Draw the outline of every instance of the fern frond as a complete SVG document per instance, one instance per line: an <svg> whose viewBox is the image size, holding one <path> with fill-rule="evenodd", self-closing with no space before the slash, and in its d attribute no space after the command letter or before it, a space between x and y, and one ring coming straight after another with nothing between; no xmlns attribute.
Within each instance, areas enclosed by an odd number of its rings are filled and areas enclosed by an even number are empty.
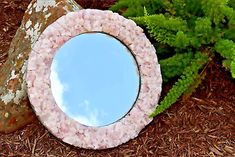
<svg viewBox="0 0 235 157"><path fill-rule="evenodd" d="M161 66L161 69L164 82L168 82L169 79L178 76L180 76L184 70L190 63L193 57L193 53L192 53L188 52L190 53L186 53L180 54L178 53L173 56L166 59L160 60L159 62Z"/></svg>
<svg viewBox="0 0 235 157"><path fill-rule="evenodd" d="M212 24L211 20L207 17L205 18L197 18L197 20L195 22L195 34L200 40L202 45L203 44L209 44L211 41L213 29L212 31Z"/></svg>
<svg viewBox="0 0 235 157"><path fill-rule="evenodd" d="M179 16L186 20L191 20L189 19L193 17L194 16L196 16L201 17L202 15L202 7L200 1L194 0L172 0L173 8L174 8L176 12L176 16Z"/></svg>
<svg viewBox="0 0 235 157"><path fill-rule="evenodd" d="M190 45L190 40L188 36L184 33L187 29L187 25L186 21L185 21L180 18L166 17L166 16L162 14L157 14L159 15L151 15L142 17L138 17L135 19L134 19L136 22L145 21L149 34L150 32L151 37L153 37L159 42L163 44L167 44L173 47L181 48L185 48Z"/></svg>
<svg viewBox="0 0 235 157"><path fill-rule="evenodd" d="M116 5L113 5L110 9L113 11L117 12L122 11L123 16L128 17L138 16L142 16L143 14L143 6L144 8L143 3L144 5L145 1L139 0L119 0L119 1L114 4Z"/></svg>
<svg viewBox="0 0 235 157"><path fill-rule="evenodd" d="M231 67L230 67L232 60L230 59L224 59L222 63L223 67L227 68L225 69L227 70L231 70Z"/></svg>
<svg viewBox="0 0 235 157"><path fill-rule="evenodd" d="M235 17L231 18L228 23L228 29L223 29L223 30L225 33L224 38L232 40L235 42ZM235 16L235 12L234 15Z"/></svg>
<svg viewBox="0 0 235 157"><path fill-rule="evenodd" d="M229 0L228 4L230 4L228 5L234 9L235 9L235 0Z"/></svg>
<svg viewBox="0 0 235 157"><path fill-rule="evenodd" d="M222 10L222 14L224 14L229 20L233 18L234 18L235 14L233 13L235 13L233 8L232 8L228 6L223 6L221 10Z"/></svg>
<svg viewBox="0 0 235 157"><path fill-rule="evenodd" d="M110 9L116 12L117 12L122 9L127 9L128 8L128 4L129 0L120 0L117 2L113 5L112 5Z"/></svg>
<svg viewBox="0 0 235 157"><path fill-rule="evenodd" d="M195 76L195 80L193 82L183 94L182 96L182 100L187 100L199 86L202 82L204 79L206 75L206 73L201 74L203 75L197 74L197 76Z"/></svg>
<svg viewBox="0 0 235 157"><path fill-rule="evenodd" d="M223 57L227 59L230 59L234 58L235 54L235 44L232 40L224 39L220 39L222 40L217 41L215 45L215 50Z"/></svg>
<svg viewBox="0 0 235 157"><path fill-rule="evenodd" d="M165 15L161 14L157 14L153 15L149 15L140 17L132 18L133 20L137 22L140 21L146 21L149 27L152 28L158 27L164 29L171 31L177 32L180 31L185 31L187 28L187 22L178 17L166 17Z"/></svg>
<svg viewBox="0 0 235 157"><path fill-rule="evenodd" d="M233 78L235 78L235 58L234 58L231 63L231 73Z"/></svg>
<svg viewBox="0 0 235 157"><path fill-rule="evenodd" d="M165 82L174 77L180 77L173 87L153 113L151 115L152 117L162 112L179 99L182 94L190 95L200 83L205 74L198 73L205 64L212 55L217 52L224 57L223 66L231 72L233 78L235 78L235 4L235 0L119 0L113 8L122 12L124 16L132 17L132 19L139 25L147 29L148 35L157 41L154 43L159 58L165 58L160 60L162 70L163 78ZM209 55L198 51L209 48L213 51Z"/></svg>
<svg viewBox="0 0 235 157"><path fill-rule="evenodd" d="M222 39L218 41L215 45L215 49L220 55L226 59L231 61L230 68L231 73L233 78L235 78L235 43L231 40L226 39Z"/></svg>
<svg viewBox="0 0 235 157"><path fill-rule="evenodd" d="M146 26L146 22L144 16L140 16L138 17L130 17L131 20L135 21L136 24L140 26Z"/></svg>
<svg viewBox="0 0 235 157"><path fill-rule="evenodd" d="M148 11L147 10L145 6L144 8L144 16L138 17L130 17L130 19L131 19L137 23L138 25L142 26L146 26L147 25L146 22L146 18L144 17L148 17L152 15L149 15Z"/></svg>
<svg viewBox="0 0 235 157"><path fill-rule="evenodd" d="M202 7L203 13L204 11L205 16L210 17L210 18L215 24L215 25L219 26L220 22L223 21L223 20L225 16L222 11L223 11L224 6L228 6L227 5L228 0L201 0Z"/></svg>
<svg viewBox="0 0 235 157"><path fill-rule="evenodd" d="M120 10L124 10L123 14L122 15L126 17L130 17L143 16L144 14L144 8L145 6L150 14L158 13L162 13L167 11L171 12L172 10L172 6L169 0L119 0L117 3L110 8L112 11L119 12Z"/></svg>
<svg viewBox="0 0 235 157"><path fill-rule="evenodd" d="M151 117L153 117L161 113L171 106L172 104L176 102L185 91L187 91L188 87L192 84L193 84L194 80L197 78L199 70L203 67L208 60L208 57L200 52L197 52L195 55L194 59L192 61L190 66L186 67L183 73L180 78L171 89L165 97L160 103L160 104L156 109L150 116Z"/></svg>
<svg viewBox="0 0 235 157"><path fill-rule="evenodd" d="M211 53L207 50L206 54L209 56L208 59L208 61L201 71L201 72L196 75L198 76L196 76L194 81L184 93L182 97L183 101L184 100L188 99L199 86L206 77L206 74L207 70L206 70L210 64L212 60L212 59L214 56L213 54L209 54Z"/></svg>
<svg viewBox="0 0 235 157"><path fill-rule="evenodd" d="M191 40L189 36L188 38L188 35L182 31L179 31L176 33L175 40L172 45L176 47L177 48L183 49L189 46L190 44L190 40Z"/></svg>

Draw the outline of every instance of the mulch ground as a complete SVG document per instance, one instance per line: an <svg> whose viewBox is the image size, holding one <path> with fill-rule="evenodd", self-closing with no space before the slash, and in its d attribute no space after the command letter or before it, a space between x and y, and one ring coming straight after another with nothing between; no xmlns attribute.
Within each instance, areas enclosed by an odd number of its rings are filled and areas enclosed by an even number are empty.
<svg viewBox="0 0 235 157"><path fill-rule="evenodd" d="M222 156L229 157L235 157L235 80L232 80L230 74L223 69L219 61L215 60L208 66L206 78L192 96L185 100L181 100L173 105L170 109L154 118L153 122L144 129L138 137L116 148L99 151L87 150L73 147L64 143L57 139L44 128L38 120L22 129L10 134L0 134L0 157L19 156L40 156L38 157L49 156L63 157L82 156L86 157L95 156L100 156L104 157L109 156L113 157L118 156L151 156L156 157L160 156L171 157L187 157L191 156L200 157L218 157ZM16 31L19 26L25 10L31 0L0 0L0 66L7 57L7 51L11 41ZM77 0L83 6L97 8L107 8L113 1L108 0L97 3L95 0L89 0L85 3L81 0ZM164 85L164 94L169 89L170 85Z"/></svg>

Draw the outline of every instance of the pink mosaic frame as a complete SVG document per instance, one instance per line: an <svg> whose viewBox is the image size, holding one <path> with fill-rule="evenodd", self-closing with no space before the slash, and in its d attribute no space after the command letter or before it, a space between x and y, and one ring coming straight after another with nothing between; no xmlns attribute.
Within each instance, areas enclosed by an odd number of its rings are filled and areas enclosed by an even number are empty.
<svg viewBox="0 0 235 157"><path fill-rule="evenodd" d="M148 115L153 112L159 100L162 87L162 79L157 57L154 48L146 37L141 28L137 26L134 22L123 17L116 13L109 11L103 11L92 9L86 9L78 12L72 12L60 18L55 22L46 28L34 46L32 51L29 56L26 81L27 81L28 95L33 108L40 120L51 133L66 143L76 146L89 149L103 149L115 147L136 137L142 129L153 120ZM140 92L136 102L133 107L126 116L114 123L107 126L99 127L91 127L83 125L66 115L55 102L50 86L50 70L53 58L58 48L59 48L68 40L80 34L86 33L90 32L103 32L115 37L124 43L131 51L137 62L139 69L141 79Z"/></svg>

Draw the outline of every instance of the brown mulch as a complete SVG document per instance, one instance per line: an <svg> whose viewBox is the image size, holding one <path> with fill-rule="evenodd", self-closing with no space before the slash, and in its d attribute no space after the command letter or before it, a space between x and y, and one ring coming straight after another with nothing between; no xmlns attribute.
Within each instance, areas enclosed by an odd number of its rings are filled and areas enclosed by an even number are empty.
<svg viewBox="0 0 235 157"><path fill-rule="evenodd" d="M40 156L38 157L49 156L63 157L82 156L86 157L95 156L134 156L151 156L155 157L160 156L171 157L178 156L187 157L191 156L208 157L218 157L222 156L229 157L235 157L235 80L232 80L230 74L223 69L216 60L208 67L206 78L193 95L186 100L179 101L164 113L154 118L154 121L142 131L138 137L116 148L100 151L86 150L73 147L61 142L52 135L37 121L32 124L27 126L23 129L8 135L0 134L0 157L11 156ZM6 58L6 53L9 47L11 40L20 24L24 12L30 0L0 0L0 65ZM87 6L85 7L93 6L93 8L106 8L108 3L101 3L97 5L94 0L89 0L82 4ZM165 92L169 88L167 84L164 88ZM81 5L82 0L77 0Z"/></svg>

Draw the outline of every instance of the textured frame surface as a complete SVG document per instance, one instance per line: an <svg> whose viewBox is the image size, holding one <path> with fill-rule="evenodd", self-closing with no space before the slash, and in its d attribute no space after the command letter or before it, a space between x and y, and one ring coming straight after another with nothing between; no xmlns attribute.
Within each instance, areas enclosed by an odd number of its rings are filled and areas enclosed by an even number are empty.
<svg viewBox="0 0 235 157"><path fill-rule="evenodd" d="M26 78L29 98L33 108L40 120L51 133L66 143L76 146L89 149L102 149L115 147L136 137L142 129L153 120L148 115L153 112L159 100L162 87L162 79L160 69L154 47L151 44L144 34L142 29L136 25L133 21L125 18L116 13L109 11L103 11L92 9L86 9L77 12L73 12L61 17L55 22L46 28L34 46L29 58ZM131 110L120 120L112 124L101 127L91 127L83 125L66 115L59 107L56 103L52 94L50 82L51 65L54 57L58 49L67 41L77 35L91 32L103 32L117 38L130 49L137 62L141 79L140 92L136 102Z"/></svg>

